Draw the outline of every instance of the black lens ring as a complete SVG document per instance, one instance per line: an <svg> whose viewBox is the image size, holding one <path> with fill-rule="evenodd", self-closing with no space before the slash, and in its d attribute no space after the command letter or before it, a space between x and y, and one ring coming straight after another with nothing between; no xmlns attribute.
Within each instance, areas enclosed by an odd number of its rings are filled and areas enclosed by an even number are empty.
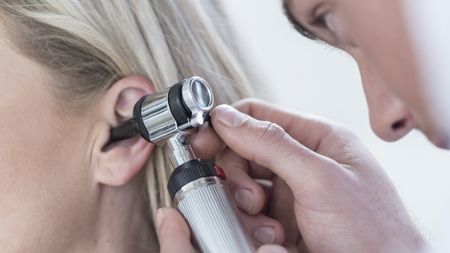
<svg viewBox="0 0 450 253"><path fill-rule="evenodd" d="M183 81L174 85L169 91L168 98L168 102L172 115L176 121L178 126L182 125L188 122L188 121L192 114L184 102L182 95L182 85L184 81Z"/></svg>

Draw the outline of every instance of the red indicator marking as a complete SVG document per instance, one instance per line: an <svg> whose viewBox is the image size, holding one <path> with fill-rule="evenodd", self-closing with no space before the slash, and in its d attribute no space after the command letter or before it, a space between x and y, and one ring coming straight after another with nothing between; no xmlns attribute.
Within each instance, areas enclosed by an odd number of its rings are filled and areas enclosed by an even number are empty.
<svg viewBox="0 0 450 253"><path fill-rule="evenodd" d="M224 180L226 180L226 176L222 168L217 165L215 165L215 170L218 177Z"/></svg>

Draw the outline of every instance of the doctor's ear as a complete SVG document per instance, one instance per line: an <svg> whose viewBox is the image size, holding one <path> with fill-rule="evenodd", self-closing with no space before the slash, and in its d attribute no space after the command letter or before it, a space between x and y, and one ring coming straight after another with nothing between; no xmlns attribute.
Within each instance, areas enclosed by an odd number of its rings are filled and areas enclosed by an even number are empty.
<svg viewBox="0 0 450 253"><path fill-rule="evenodd" d="M108 90L103 94L97 108L100 113L101 120L99 122L97 138L100 140L95 145L93 154L94 162L92 163L95 180L99 183L112 186L120 186L125 184L131 180L140 170L144 165L155 146L138 136L113 143L107 144L110 137L110 131L112 127L116 127L126 120L132 117L133 108L137 101L142 97L154 92L154 86L150 81L140 76L130 76L119 80Z"/></svg>

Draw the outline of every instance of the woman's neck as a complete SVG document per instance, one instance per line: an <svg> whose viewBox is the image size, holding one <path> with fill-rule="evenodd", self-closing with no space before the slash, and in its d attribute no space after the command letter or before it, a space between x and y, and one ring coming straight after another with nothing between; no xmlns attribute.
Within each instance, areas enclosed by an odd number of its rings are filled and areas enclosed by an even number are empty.
<svg viewBox="0 0 450 253"><path fill-rule="evenodd" d="M150 223L148 215L149 211L144 186L144 175L138 175L126 185L121 187L113 187L99 186L99 198L97 212L94 223L89 231L83 239L74 246L73 252L109 252L113 253L126 252L154 252L158 251L156 237Z"/></svg>

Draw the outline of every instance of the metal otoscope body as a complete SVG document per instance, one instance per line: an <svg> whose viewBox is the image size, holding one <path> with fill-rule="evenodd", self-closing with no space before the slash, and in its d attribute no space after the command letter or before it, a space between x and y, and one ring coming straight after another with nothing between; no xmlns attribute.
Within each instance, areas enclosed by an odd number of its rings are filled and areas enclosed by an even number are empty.
<svg viewBox="0 0 450 253"><path fill-rule="evenodd" d="M224 184L225 176L221 168L211 162L199 159L196 155L185 132L202 125L207 121L214 102L213 92L207 82L199 77L194 77L184 80L174 85L170 88L162 92L143 97L137 103L134 109L133 118L121 126L111 131L111 142L126 138L139 134L148 141L162 145L174 170L169 179L168 186L169 193L173 200L174 204L186 219L202 252L215 253L247 253L254 252L253 246L245 233L237 215L237 209L229 193Z"/></svg>

